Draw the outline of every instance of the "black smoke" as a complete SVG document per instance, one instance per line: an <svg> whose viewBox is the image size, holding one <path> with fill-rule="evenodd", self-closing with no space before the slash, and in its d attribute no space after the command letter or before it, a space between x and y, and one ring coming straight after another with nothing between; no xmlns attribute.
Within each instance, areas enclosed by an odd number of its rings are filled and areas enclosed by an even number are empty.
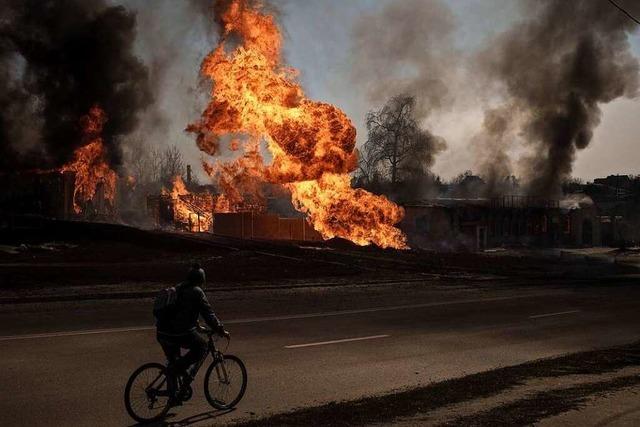
<svg viewBox="0 0 640 427"><path fill-rule="evenodd" d="M637 95L639 83L638 75L639 67L638 61L631 53L627 35L636 29L636 24L605 0L531 0L526 2L525 19L497 38L481 56L481 63L487 72L503 84L507 97L506 105L513 105L522 114L520 128L523 137L534 151L524 162L529 194L538 195L557 195L564 180L570 177L576 152L588 146L601 119L601 105L622 97L633 97ZM638 1L627 1L622 3L635 13L640 13Z"/></svg>
<svg viewBox="0 0 640 427"><path fill-rule="evenodd" d="M486 197L494 197L506 194L515 194L511 179L512 175L512 163L508 151L515 136L514 122L515 108L511 105L505 105L499 108L485 110L482 130L471 141L479 167L479 171L485 183L482 195Z"/></svg>
<svg viewBox="0 0 640 427"><path fill-rule="evenodd" d="M71 158L73 151L81 144L79 120L95 104L101 105L108 117L103 136L113 166L120 163L119 138L131 132L136 127L139 113L152 102L146 67L132 52L136 31L136 16L121 6L108 6L103 0L0 0L0 170L9 171L18 168L42 168L59 167Z"/></svg>

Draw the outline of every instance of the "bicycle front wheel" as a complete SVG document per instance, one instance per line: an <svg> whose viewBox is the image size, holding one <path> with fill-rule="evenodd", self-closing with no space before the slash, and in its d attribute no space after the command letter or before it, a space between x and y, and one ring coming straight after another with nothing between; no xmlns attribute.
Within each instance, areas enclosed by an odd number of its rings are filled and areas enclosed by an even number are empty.
<svg viewBox="0 0 640 427"><path fill-rule="evenodd" d="M131 376L126 384L124 397L126 410L133 419L141 423L156 421L161 419L166 415L170 408L170 394L165 366L158 363L148 363L138 368Z"/></svg>
<svg viewBox="0 0 640 427"><path fill-rule="evenodd" d="M206 372L204 382L204 390L206 398L210 405L217 409L229 409L234 407L242 398L246 390L247 382L247 372L243 363L238 357L231 355L225 355L222 361L216 360L209 366Z"/></svg>

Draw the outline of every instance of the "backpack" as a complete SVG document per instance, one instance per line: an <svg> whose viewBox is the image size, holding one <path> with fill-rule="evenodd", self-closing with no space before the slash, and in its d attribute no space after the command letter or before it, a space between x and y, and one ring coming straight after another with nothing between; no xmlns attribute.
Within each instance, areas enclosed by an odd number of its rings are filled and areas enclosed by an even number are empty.
<svg viewBox="0 0 640 427"><path fill-rule="evenodd" d="M157 321L165 320L173 315L178 297L178 292L180 285L170 287L162 290L157 294L154 300L153 313Z"/></svg>

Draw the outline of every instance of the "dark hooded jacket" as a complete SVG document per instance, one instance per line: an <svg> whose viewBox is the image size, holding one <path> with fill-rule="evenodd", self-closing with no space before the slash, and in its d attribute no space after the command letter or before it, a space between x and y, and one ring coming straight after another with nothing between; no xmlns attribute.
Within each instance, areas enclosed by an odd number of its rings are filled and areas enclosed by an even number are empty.
<svg viewBox="0 0 640 427"><path fill-rule="evenodd" d="M200 286L195 285L185 282L180 284L176 287L177 295L175 307L173 307L171 315L161 318L156 324L158 332L167 335L182 335L195 331L198 324L199 317L201 316L209 328L215 331L223 331L223 325L216 316L209 302L205 293Z"/></svg>

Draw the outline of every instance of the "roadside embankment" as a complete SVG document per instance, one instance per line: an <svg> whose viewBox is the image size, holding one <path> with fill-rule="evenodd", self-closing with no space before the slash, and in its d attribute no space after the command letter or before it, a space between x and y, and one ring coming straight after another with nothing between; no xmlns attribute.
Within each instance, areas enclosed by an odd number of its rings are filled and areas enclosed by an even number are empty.
<svg viewBox="0 0 640 427"><path fill-rule="evenodd" d="M506 367L384 395L373 396L351 401L334 402L316 407L299 409L288 413L276 414L265 418L249 420L236 424L237 427L296 426L328 426L396 425L411 426L425 425L448 426L478 426L527 425L580 408L609 393L627 391L640 386L640 342L623 346L579 353Z"/></svg>

